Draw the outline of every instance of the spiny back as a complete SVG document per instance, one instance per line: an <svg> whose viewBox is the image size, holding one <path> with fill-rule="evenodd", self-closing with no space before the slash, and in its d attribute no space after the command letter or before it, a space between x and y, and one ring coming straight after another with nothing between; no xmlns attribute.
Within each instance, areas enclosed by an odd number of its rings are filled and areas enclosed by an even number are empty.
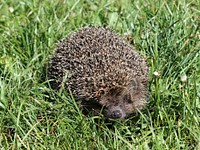
<svg viewBox="0 0 200 150"><path fill-rule="evenodd" d="M114 87L124 87L128 85L130 81L136 78L147 84L148 77L147 76L148 72L148 68L144 59L135 52L135 48L127 43L127 42L113 31L112 30L100 27L85 27L76 32L72 34L67 38L58 43L55 54L52 59L48 71L48 77L54 80L50 83L54 89L59 89L62 82L64 82L64 86L71 89L75 97L75 98L88 100L91 99L98 99L101 90L108 90Z"/></svg>

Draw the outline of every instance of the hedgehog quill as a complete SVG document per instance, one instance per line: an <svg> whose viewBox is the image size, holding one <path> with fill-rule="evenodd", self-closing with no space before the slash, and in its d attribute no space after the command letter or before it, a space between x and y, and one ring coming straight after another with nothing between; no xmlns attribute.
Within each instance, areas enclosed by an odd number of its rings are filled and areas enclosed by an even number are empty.
<svg viewBox="0 0 200 150"><path fill-rule="evenodd" d="M56 50L49 64L47 76L51 80L50 84L54 90L59 90L63 84L66 90L71 90L75 99L79 105L83 112L96 114L94 115L102 114L109 119L123 119L131 116L135 112L142 109L146 105L148 97L148 67L144 58L138 54L133 46L129 44L115 32L109 29L101 27L84 27L63 40L57 44ZM65 80L66 74L67 78Z"/></svg>

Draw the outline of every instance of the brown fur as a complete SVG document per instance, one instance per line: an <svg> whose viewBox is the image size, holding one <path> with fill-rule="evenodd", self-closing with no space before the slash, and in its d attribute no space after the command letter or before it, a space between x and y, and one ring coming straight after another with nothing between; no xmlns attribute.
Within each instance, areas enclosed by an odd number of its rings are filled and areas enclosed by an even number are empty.
<svg viewBox="0 0 200 150"><path fill-rule="evenodd" d="M141 109L145 106L148 95L147 83L148 79L148 67L144 58L137 54L134 47L128 44L118 35L113 31L100 27L86 27L76 32L67 38L60 42L57 46L55 55L52 58L48 70L48 77L52 79L51 84L54 89L59 89L63 84L66 89L71 90L76 100L80 102L80 107L86 109L84 110L92 111L96 114L101 112L108 118L117 118L121 119L128 116L137 110Z"/></svg>

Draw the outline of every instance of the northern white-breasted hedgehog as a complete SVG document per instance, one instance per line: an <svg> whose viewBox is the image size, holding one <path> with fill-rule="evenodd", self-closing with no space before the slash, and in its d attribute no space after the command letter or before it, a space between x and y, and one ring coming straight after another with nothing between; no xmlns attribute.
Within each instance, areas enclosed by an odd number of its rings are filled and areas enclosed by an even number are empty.
<svg viewBox="0 0 200 150"><path fill-rule="evenodd" d="M106 118L122 119L127 117L134 112L144 107L146 103L148 95L148 89L147 85L148 79L148 67L144 58L143 58L136 52L134 47L130 45L122 38L112 30L101 27L85 27L72 34L67 38L58 43L55 54L51 59L48 69L48 78L51 79L50 83L53 88L58 90L62 85L67 89L70 89L81 108L88 112L92 112L96 114L102 113Z"/></svg>

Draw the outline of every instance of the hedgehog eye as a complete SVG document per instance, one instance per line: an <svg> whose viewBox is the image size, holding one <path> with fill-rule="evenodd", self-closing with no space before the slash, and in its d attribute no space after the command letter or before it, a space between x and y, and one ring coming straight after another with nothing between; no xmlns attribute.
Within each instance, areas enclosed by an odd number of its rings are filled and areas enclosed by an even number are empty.
<svg viewBox="0 0 200 150"><path fill-rule="evenodd" d="M127 103L131 104L132 103L131 99L127 99Z"/></svg>
<svg viewBox="0 0 200 150"><path fill-rule="evenodd" d="M129 95L125 95L124 98L125 102L129 103L130 105L132 102L132 101Z"/></svg>

